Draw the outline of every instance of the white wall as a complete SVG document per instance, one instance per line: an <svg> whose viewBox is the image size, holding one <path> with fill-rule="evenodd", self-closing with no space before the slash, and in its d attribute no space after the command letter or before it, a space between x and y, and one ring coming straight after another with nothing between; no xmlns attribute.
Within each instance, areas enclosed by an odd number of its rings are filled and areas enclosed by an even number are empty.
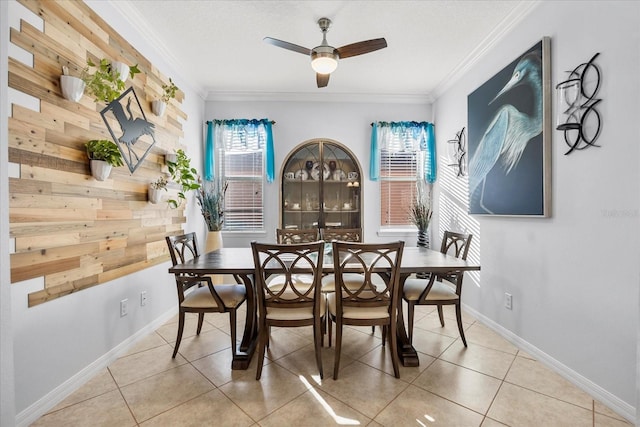
<svg viewBox="0 0 640 427"><path fill-rule="evenodd" d="M640 111L638 105L640 60L638 52L640 7L638 2L597 2L555 1L542 3L437 100L434 106L439 150L467 121L467 95L544 36L551 36L552 86L567 78L565 72L588 60L597 52L602 52L596 61L602 72L601 102L598 107L603 121L602 133L597 142L602 146L564 155L568 148L559 131L552 131L552 218L534 219L478 216L481 239L481 281L465 288L464 302L500 330L526 346L540 358L630 419L634 419L636 400L636 363L640 244L638 119ZM466 201L455 194L467 181L440 180L437 191L439 203L465 205ZM513 294L513 311L503 308L504 292ZM446 225L451 220L444 215L439 222Z"/></svg>
<svg viewBox="0 0 640 427"><path fill-rule="evenodd" d="M15 424L21 425L29 424L101 369L106 366L131 344L161 324L176 311L175 296L175 281L168 273L169 262L31 308L27 308L27 294L43 288L42 279L9 284L8 254L11 246L2 243L2 270L2 331L2 414L1 425L13 426L13 397L15 396ZM196 167L201 163L202 129L204 102L197 89L182 79L179 72L166 63L163 58L109 2L89 1L89 5L165 75L171 76L185 94L185 100L182 107L189 119L183 123L185 145ZM3 45L8 38L8 25L14 25L23 17L31 22L39 19L14 1L10 1L7 14L7 2L2 2L1 25ZM8 242L8 222L6 148L4 148L0 157L2 164L2 193L5 203L0 203L2 240ZM6 96L6 78L2 77L3 102L23 104L36 109L39 103L13 90ZM200 215L191 199L187 212L187 230L199 230ZM120 299L129 299L129 314L121 318L119 314ZM148 300L145 308L138 305L141 290L147 290ZM11 46L8 54L12 56L28 57L15 46ZM6 126L2 126L2 148L7 146ZM14 366L11 370L12 346L4 342L13 338ZM3 48L1 60L5 71L7 62L7 53ZM7 110L4 104L1 110L4 119ZM15 374L15 394L11 380ZM9 24L4 24L8 14Z"/></svg>
<svg viewBox="0 0 640 427"><path fill-rule="evenodd" d="M234 101L212 101L207 103L205 119L268 118L277 122L273 127L276 173L276 180L265 187L265 228L268 232L261 234L224 234L224 246L235 247L249 245L251 240L267 239L274 241L279 218L279 195L280 191L278 174L285 158L295 146L310 139L325 138L337 141L347 146L355 154L365 175L361 182L362 190L364 238L368 241L395 240L399 238L406 238L408 244L415 244L415 232L394 235L378 236L380 220L379 211L380 204L378 183L369 181L369 155L371 132L371 123L375 121L431 121L432 114L431 105L426 102L416 102L404 100L400 103L381 103L384 99L380 98L373 102L303 101Z"/></svg>

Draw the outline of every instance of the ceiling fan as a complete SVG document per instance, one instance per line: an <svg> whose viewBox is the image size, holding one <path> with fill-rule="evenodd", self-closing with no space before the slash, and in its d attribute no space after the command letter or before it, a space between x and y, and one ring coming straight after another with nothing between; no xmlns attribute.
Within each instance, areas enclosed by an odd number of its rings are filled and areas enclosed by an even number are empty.
<svg viewBox="0 0 640 427"><path fill-rule="evenodd" d="M374 39L358 42L337 48L328 45L326 38L326 34L331 24L331 20L327 18L320 18L317 22L323 34L323 39L320 45L310 49L291 43L269 37L262 39L267 43L296 52L311 56L311 65L316 74L317 85L319 89L328 85L330 74L337 68L338 60L371 52L388 47L385 38Z"/></svg>

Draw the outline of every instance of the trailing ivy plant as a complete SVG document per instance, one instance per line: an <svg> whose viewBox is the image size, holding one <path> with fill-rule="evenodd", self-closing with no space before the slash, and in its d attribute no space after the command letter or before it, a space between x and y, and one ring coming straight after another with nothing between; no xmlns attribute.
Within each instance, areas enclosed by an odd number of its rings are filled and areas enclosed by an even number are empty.
<svg viewBox="0 0 640 427"><path fill-rule="evenodd" d="M177 90L179 90L179 88L173 83L171 78L169 78L169 84L164 84L162 85L163 93L161 100L165 102L166 103L168 103L171 98L175 98Z"/></svg>
<svg viewBox="0 0 640 427"><path fill-rule="evenodd" d="M85 67L83 80L85 81L88 93L94 97L96 102L101 102L109 103L118 98L125 89L125 82L121 80L118 72L111 67L111 62L103 57L98 65L94 64L91 59L87 59L87 69ZM129 75L132 79L136 74L140 73L137 64L129 67ZM95 67L95 71L93 74L89 73L89 67Z"/></svg>
<svg viewBox="0 0 640 427"><path fill-rule="evenodd" d="M167 161L167 165L173 181L179 184L181 188L178 194L178 200L172 199L168 200L169 205L173 208L178 208L186 198L185 193L191 190L196 190L200 188L200 185L198 179L197 170L190 165L191 160L182 149L176 151L177 157L175 162Z"/></svg>

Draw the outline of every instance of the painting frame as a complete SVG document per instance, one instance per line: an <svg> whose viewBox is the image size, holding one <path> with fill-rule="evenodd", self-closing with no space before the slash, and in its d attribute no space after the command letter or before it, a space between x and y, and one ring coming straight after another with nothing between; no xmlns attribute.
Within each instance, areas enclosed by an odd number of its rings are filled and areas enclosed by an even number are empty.
<svg viewBox="0 0 640 427"><path fill-rule="evenodd" d="M469 199L468 214L473 215L532 217L547 218L551 216L551 147L552 133L551 38L546 35L468 95L467 106Z"/></svg>

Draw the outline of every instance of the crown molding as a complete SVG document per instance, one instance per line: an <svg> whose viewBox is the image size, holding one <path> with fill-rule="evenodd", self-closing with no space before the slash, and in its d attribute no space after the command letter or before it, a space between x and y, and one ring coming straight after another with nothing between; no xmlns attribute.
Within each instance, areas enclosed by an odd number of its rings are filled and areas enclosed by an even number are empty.
<svg viewBox="0 0 640 427"><path fill-rule="evenodd" d="M449 89L471 70L497 43L503 39L527 16L543 2L540 0L519 3L495 28L486 38L481 41L478 45L432 92L431 96L434 101Z"/></svg>
<svg viewBox="0 0 640 427"><path fill-rule="evenodd" d="M307 92L303 93L295 92L242 92L210 91L204 99L208 102L247 102L251 101L266 102L300 102L365 103L406 104L432 104L433 98L427 94L377 94L371 93L367 94L357 93L313 93Z"/></svg>
<svg viewBox="0 0 640 427"><path fill-rule="evenodd" d="M183 71L185 68L181 62L175 56L171 50L159 42L160 38L157 32L148 23L144 16L127 1L108 0L107 2L115 11L121 15L123 20L127 22L140 36L157 54L171 68L173 72L181 77L181 86L187 86L197 93L200 98L204 100L206 96L206 91L203 87L195 86L191 83L195 81L194 77ZM174 75L173 81L177 80Z"/></svg>

